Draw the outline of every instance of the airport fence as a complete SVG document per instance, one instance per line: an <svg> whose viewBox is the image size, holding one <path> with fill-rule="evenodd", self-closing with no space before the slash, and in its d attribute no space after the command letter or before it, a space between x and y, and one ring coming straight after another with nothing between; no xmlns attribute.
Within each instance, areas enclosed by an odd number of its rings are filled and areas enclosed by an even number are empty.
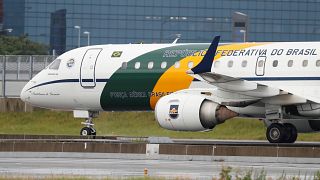
<svg viewBox="0 0 320 180"><path fill-rule="evenodd" d="M0 87L1 85L0 92L0 97L19 97L21 91L24 85L33 77L43 69L49 65L55 58L54 56L46 55L0 55Z"/></svg>

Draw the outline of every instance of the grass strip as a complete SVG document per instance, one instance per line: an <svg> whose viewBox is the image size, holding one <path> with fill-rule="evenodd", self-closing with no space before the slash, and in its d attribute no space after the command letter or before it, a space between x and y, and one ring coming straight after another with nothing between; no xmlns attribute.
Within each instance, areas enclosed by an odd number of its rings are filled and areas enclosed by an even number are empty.
<svg viewBox="0 0 320 180"><path fill-rule="evenodd" d="M97 131L98 135L109 135L132 136L161 136L175 138L208 139L220 139L243 140L265 140L265 133L266 129L262 121L255 119L234 118L221 125L216 126L213 131L205 132L182 132L166 130L160 127L156 121L153 112L102 112L99 117L94 119L95 127ZM38 110L40 111L28 112L14 112L0 113L0 118L1 128L0 133L5 134L31 134L72 135L79 135L79 132L82 127L80 123L83 119L74 119L72 112L55 111L45 110ZM307 133L305 134L299 134L298 140L303 141L320 141L320 133Z"/></svg>

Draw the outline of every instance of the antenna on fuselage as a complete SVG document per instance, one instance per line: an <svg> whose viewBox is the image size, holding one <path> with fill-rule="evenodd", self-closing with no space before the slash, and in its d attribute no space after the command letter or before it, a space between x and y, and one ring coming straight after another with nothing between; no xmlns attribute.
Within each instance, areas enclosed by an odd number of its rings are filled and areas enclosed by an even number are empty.
<svg viewBox="0 0 320 180"><path fill-rule="evenodd" d="M176 44L177 42L180 38L179 37L175 39L172 43L172 44Z"/></svg>
<svg viewBox="0 0 320 180"><path fill-rule="evenodd" d="M176 35L176 39L172 42L172 44L176 44L179 39L181 38L181 34L174 34Z"/></svg>

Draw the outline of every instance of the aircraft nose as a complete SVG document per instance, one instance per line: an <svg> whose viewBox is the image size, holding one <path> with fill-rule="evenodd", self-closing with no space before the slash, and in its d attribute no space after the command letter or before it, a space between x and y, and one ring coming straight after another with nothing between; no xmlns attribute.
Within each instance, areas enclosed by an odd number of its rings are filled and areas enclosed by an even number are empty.
<svg viewBox="0 0 320 180"><path fill-rule="evenodd" d="M29 87L29 81L24 87L21 92L20 95L20 99L25 102L28 102L30 98L30 92L28 91Z"/></svg>

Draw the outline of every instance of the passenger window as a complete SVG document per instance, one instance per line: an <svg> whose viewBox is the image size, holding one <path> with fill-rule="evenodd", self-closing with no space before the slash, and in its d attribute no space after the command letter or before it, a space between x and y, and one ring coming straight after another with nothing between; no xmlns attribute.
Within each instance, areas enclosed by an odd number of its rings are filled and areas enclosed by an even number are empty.
<svg viewBox="0 0 320 180"><path fill-rule="evenodd" d="M278 65L278 60L274 60L272 65L273 67L277 67Z"/></svg>
<svg viewBox="0 0 320 180"><path fill-rule="evenodd" d="M308 65L308 60L303 60L302 65L303 67L307 67Z"/></svg>
<svg viewBox="0 0 320 180"><path fill-rule="evenodd" d="M136 62L135 65L135 69L139 69L140 67L140 62Z"/></svg>
<svg viewBox="0 0 320 180"><path fill-rule="evenodd" d="M320 67L320 60L317 60L316 62L316 66L319 67Z"/></svg>
<svg viewBox="0 0 320 180"><path fill-rule="evenodd" d="M154 64L152 61L148 63L148 69L152 69Z"/></svg>
<svg viewBox="0 0 320 180"><path fill-rule="evenodd" d="M263 67L264 65L264 60L260 60L259 62L258 60L258 67Z"/></svg>
<svg viewBox="0 0 320 180"><path fill-rule="evenodd" d="M241 66L244 67L248 66L247 65L247 61L245 60L243 61L242 62Z"/></svg>
<svg viewBox="0 0 320 180"><path fill-rule="evenodd" d="M127 62L123 62L121 66L121 69L127 69Z"/></svg>
<svg viewBox="0 0 320 180"><path fill-rule="evenodd" d="M175 68L179 68L180 66L180 62L178 61L176 61L174 65Z"/></svg>
<svg viewBox="0 0 320 180"><path fill-rule="evenodd" d="M55 60L49 65L49 69L56 70L58 70L61 62L61 59L57 59Z"/></svg>
<svg viewBox="0 0 320 180"><path fill-rule="evenodd" d="M289 60L288 63L288 67L292 67L293 65L293 60Z"/></svg>
<svg viewBox="0 0 320 180"><path fill-rule="evenodd" d="M165 61L161 63L161 69L163 69L167 67L167 61L166 63Z"/></svg>
<svg viewBox="0 0 320 180"><path fill-rule="evenodd" d="M219 67L220 61L215 61L214 63L214 67L217 68Z"/></svg>
<svg viewBox="0 0 320 180"><path fill-rule="evenodd" d="M192 69L191 68L193 67L193 63L194 62L190 61L188 63L188 68Z"/></svg>
<svg viewBox="0 0 320 180"><path fill-rule="evenodd" d="M228 62L228 66L230 69L233 65L233 61L232 60Z"/></svg>

